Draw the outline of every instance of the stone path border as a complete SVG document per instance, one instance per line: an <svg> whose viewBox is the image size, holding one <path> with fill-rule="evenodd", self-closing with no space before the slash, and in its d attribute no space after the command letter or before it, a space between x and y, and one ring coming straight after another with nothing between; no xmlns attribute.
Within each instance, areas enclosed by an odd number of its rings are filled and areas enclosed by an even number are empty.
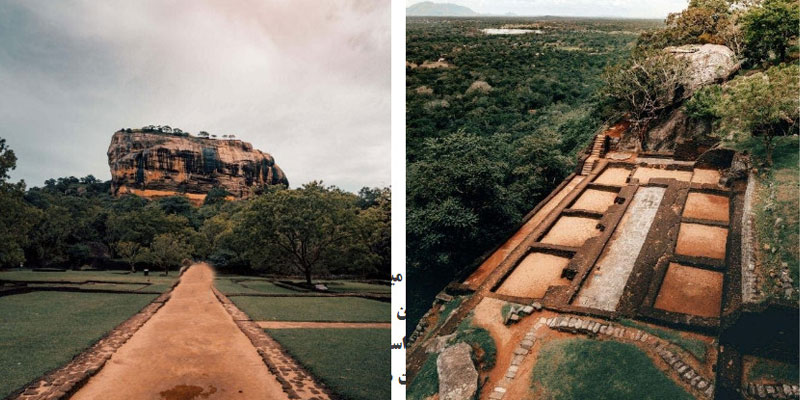
<svg viewBox="0 0 800 400"><path fill-rule="evenodd" d="M800 398L800 387L796 384L773 384L769 385L749 383L744 386L742 392L746 394L748 398L767 399L796 399Z"/></svg>
<svg viewBox="0 0 800 400"><path fill-rule="evenodd" d="M214 293L241 331L246 335L258 352L268 369L276 378L290 399L315 400L329 400L336 399L335 395L309 373L293 358L284 350L280 344L265 333L262 328L223 294L214 287L211 287Z"/></svg>
<svg viewBox="0 0 800 400"><path fill-rule="evenodd" d="M117 350L131 338L169 299L174 288L180 281L178 278L167 292L163 293L136 314L116 327L96 343L72 359L69 363L46 374L8 396L4 400L52 400L65 399L79 390L94 375L98 372ZM142 292L133 292L138 294Z"/></svg>

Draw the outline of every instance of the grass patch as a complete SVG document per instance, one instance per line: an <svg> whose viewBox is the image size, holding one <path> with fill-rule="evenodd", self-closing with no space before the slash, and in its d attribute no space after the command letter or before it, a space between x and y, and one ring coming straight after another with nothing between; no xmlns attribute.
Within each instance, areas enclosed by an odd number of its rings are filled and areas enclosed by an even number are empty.
<svg viewBox="0 0 800 400"><path fill-rule="evenodd" d="M299 292L278 286L271 282L264 279L244 277L217 277L214 282L215 287L225 295L236 293L255 294L261 293L270 294L295 294Z"/></svg>
<svg viewBox="0 0 800 400"><path fill-rule="evenodd" d="M324 283L332 292L345 293L391 293L391 286L389 285L372 284L368 283L351 281L325 281Z"/></svg>
<svg viewBox="0 0 800 400"><path fill-rule="evenodd" d="M650 326L628 319L622 319L618 322L622 325L630 327L644 331L652 335L659 337L672 343L680 347L684 350L690 353L696 358L702 362L706 362L707 350L707 344L701 340L683 337L678 332Z"/></svg>
<svg viewBox="0 0 800 400"><path fill-rule="evenodd" d="M357 400L386 399L390 397L391 386L388 382L390 377L390 329L279 329L268 331L287 351L315 376L343 398Z"/></svg>
<svg viewBox="0 0 800 400"><path fill-rule="evenodd" d="M76 271L70 270L62 272L37 272L30 270L17 270L0 271L0 280L8 280L36 282L40 281L84 283L82 285L66 284L68 286L74 286L82 288L87 288L121 290L128 290L165 291L178 279L178 271L168 276L161 276L159 271L151 271L150 275L145 277L142 272L130 273L123 271ZM123 285L114 286L97 284L84 284L88 281L101 281L118 282ZM127 285L134 283L151 284L143 288L133 285Z"/></svg>
<svg viewBox="0 0 800 400"><path fill-rule="evenodd" d="M110 330L140 310L156 297L155 295L62 292L35 292L24 294L0 297L0 378L0 399L46 372L67 363L76 355L98 340Z"/></svg>
<svg viewBox="0 0 800 400"><path fill-rule="evenodd" d="M501 316L502 314L503 321L507 321L508 318L510 313L511 313L512 305L511 303L506 303L502 306L501 311Z"/></svg>
<svg viewBox="0 0 800 400"><path fill-rule="evenodd" d="M438 392L438 386L439 386L437 365L438 353L431 353L413 380L407 388L406 396L408 400L424 400Z"/></svg>
<svg viewBox="0 0 800 400"><path fill-rule="evenodd" d="M235 296L230 299L254 320L261 321L307 321L314 322L318 321L353 322L390 322L390 303L352 297L261 297Z"/></svg>
<svg viewBox="0 0 800 400"><path fill-rule="evenodd" d="M462 321L456 331L455 337L451 339L450 343L464 342L470 345L474 351L473 358L480 371L489 371L495 366L497 350L494 340L486 329L472 325L472 316L469 316Z"/></svg>
<svg viewBox="0 0 800 400"><path fill-rule="evenodd" d="M283 287L278 286L271 282L263 280L243 280L238 282L239 285L255 291L260 293L275 294L296 294L300 292L294 290Z"/></svg>
<svg viewBox="0 0 800 400"><path fill-rule="evenodd" d="M776 382L790 384L796 384L800 378L797 365L788 364L770 360L758 359L753 365L748 372L747 381L756 381L761 380L769 382Z"/></svg>
<svg viewBox="0 0 800 400"><path fill-rule="evenodd" d="M532 376L532 387L538 397L556 400L587 399L642 399L659 400L694 399L691 395L678 386L653 365L648 356L634 345L611 341L597 341L581 338L547 341L540 350Z"/></svg>
<svg viewBox="0 0 800 400"><path fill-rule="evenodd" d="M774 161L773 167L757 175L755 198L753 210L754 214L754 230L758 241L757 252L760 263L764 285L763 290L770 297L786 299L779 279L784 268L788 268L794 290L791 300L798 300L798 283L800 279L800 266L797 260L800 259L800 254L798 230L800 226L798 211L800 207L800 156L797 136L777 139L777 145L773 153ZM753 155L758 159L757 150L764 151L759 147L753 146ZM765 244L770 246L769 250L764 248ZM770 272L774 273L775 277L770 277Z"/></svg>

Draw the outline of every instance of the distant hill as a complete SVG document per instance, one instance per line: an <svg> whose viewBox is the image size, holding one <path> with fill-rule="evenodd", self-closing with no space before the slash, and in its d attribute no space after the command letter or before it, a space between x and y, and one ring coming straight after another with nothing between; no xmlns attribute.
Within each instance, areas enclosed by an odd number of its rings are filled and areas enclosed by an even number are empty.
<svg viewBox="0 0 800 400"><path fill-rule="evenodd" d="M467 7L451 3L437 3L426 1L412 5L406 9L406 15L409 16L478 16L479 14Z"/></svg>

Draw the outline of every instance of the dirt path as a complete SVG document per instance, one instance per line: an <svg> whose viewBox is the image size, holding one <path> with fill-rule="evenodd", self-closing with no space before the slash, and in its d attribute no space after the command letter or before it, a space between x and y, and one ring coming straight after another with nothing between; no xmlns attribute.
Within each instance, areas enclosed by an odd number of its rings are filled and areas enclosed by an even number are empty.
<svg viewBox="0 0 800 400"><path fill-rule="evenodd" d="M212 292L213 272L207 264L196 264L184 274L179 285L175 288L169 301L117 351L99 373L92 378L71 399L142 399L165 400L215 399L288 399L281 386L265 365L250 341L238 328Z"/></svg>
<svg viewBox="0 0 800 400"><path fill-rule="evenodd" d="M258 321L257 323L260 328L265 329L285 329L308 328L320 329L329 328L380 328L391 329L391 323L371 323L335 322L307 322L285 321Z"/></svg>

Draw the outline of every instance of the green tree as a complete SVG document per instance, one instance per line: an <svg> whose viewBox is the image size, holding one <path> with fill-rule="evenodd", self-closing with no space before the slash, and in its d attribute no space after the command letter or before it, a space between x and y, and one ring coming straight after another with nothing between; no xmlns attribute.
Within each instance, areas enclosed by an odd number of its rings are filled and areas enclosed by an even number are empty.
<svg viewBox="0 0 800 400"><path fill-rule="evenodd" d="M20 265L25 262L24 247L28 244L30 231L37 222L40 215L35 208L28 206L25 202L23 196L25 185L23 181L12 183L8 181L10 172L16 168L16 155L6 144L6 140L0 137L0 268Z"/></svg>
<svg viewBox="0 0 800 400"><path fill-rule="evenodd" d="M774 60L779 62L786 59L788 49L797 42L800 19L800 2L796 0L764 0L760 5L752 8L743 18L745 46L745 54L751 63Z"/></svg>
<svg viewBox="0 0 800 400"><path fill-rule="evenodd" d="M312 182L298 189L273 191L252 200L244 211L242 221L236 234L247 241L246 255L254 268L262 269L271 264L286 267L303 275L308 285L312 285L312 278L316 273L337 268L361 269L375 263L376 256L369 251L369 247L362 240L364 225L359 217L354 196L334 188L327 188L317 182Z"/></svg>
<svg viewBox="0 0 800 400"><path fill-rule="evenodd" d="M795 64L772 67L764 72L760 72L746 76L738 77L725 86L722 97L718 104L717 113L720 117L720 128L724 133L735 137L750 136L761 138L766 150L766 164L772 166L773 141L775 137L797 134L800 118L800 104L798 78L800 74L800 67Z"/></svg>
<svg viewBox="0 0 800 400"><path fill-rule="evenodd" d="M121 241L116 243L115 248L116 253L126 261L130 265L131 272L135 272L135 263L139 254L141 246L137 243L125 241Z"/></svg>
<svg viewBox="0 0 800 400"><path fill-rule="evenodd" d="M153 240L149 248L150 262L158 266L162 267L167 275L170 267L176 267L185 259L190 258L193 251L192 246L185 241L183 236L172 233L158 234Z"/></svg>
<svg viewBox="0 0 800 400"><path fill-rule="evenodd" d="M475 256L475 243L492 243L521 217L520 194L509 189L511 169L509 158L508 138L501 135L486 138L464 133L455 133L440 139L426 141L426 157L408 165L408 179L407 244L410 268L447 269L461 268Z"/></svg>
<svg viewBox="0 0 800 400"><path fill-rule="evenodd" d="M230 195L228 191L223 188L219 187L214 187L208 192L204 200L204 205L210 205L219 204L225 201L226 197Z"/></svg>
<svg viewBox="0 0 800 400"><path fill-rule="evenodd" d="M645 141L645 136L650 123L657 119L663 111L675 104L678 99L679 91L686 79L688 68L686 61L677 58L671 54L659 51L654 53L634 56L622 64L611 68L605 73L605 95L615 102L619 110L626 113L632 129L638 136L639 147L643 148Z"/></svg>

